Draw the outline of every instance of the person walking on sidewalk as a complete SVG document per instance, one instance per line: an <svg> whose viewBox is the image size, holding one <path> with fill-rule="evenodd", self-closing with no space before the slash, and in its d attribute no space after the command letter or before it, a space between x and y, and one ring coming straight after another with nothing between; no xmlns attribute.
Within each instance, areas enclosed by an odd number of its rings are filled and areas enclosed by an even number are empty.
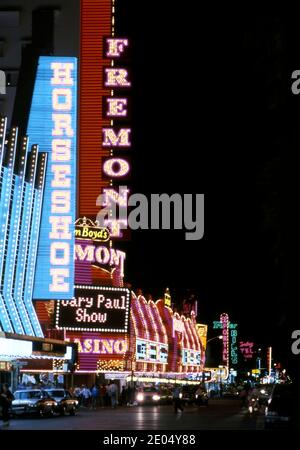
<svg viewBox="0 0 300 450"><path fill-rule="evenodd" d="M108 387L108 393L111 401L111 405L115 410L117 403L117 386L115 382L113 380Z"/></svg>
<svg viewBox="0 0 300 450"><path fill-rule="evenodd" d="M181 398L181 389L180 387L175 385L173 392L174 410L175 414L176 413L178 412L178 408L182 413L183 409Z"/></svg>
<svg viewBox="0 0 300 450"><path fill-rule="evenodd" d="M3 425L4 427L9 426L9 411L11 404L14 399L13 395L9 389L8 383L4 383L0 391L0 405L2 408L2 413Z"/></svg>

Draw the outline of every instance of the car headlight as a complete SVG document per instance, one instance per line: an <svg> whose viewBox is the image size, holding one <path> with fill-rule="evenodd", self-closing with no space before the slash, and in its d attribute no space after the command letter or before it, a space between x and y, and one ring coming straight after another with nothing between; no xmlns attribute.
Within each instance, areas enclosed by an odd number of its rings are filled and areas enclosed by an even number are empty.
<svg viewBox="0 0 300 450"><path fill-rule="evenodd" d="M144 399L144 394L140 393L138 393L137 396L137 400L139 401L143 401Z"/></svg>
<svg viewBox="0 0 300 450"><path fill-rule="evenodd" d="M260 392L261 394L265 394L266 392L263 388Z"/></svg>
<svg viewBox="0 0 300 450"><path fill-rule="evenodd" d="M160 396L156 394L154 395L153 396L153 400L156 401L160 400Z"/></svg>

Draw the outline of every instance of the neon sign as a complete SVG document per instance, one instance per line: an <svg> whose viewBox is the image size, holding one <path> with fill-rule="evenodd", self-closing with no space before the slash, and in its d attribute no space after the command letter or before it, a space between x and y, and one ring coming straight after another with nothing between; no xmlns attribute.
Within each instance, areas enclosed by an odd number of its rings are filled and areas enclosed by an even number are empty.
<svg viewBox="0 0 300 450"><path fill-rule="evenodd" d="M92 240L98 242L105 242L109 241L110 235L108 228L102 228L98 227L95 223L85 217L84 218L76 220L75 225L76 226L75 231L75 238L83 240Z"/></svg>
<svg viewBox="0 0 300 450"><path fill-rule="evenodd" d="M206 350L207 342L207 334L208 326L204 324L198 324L197 322L196 327L197 331L200 338L200 340L204 349L205 350Z"/></svg>
<svg viewBox="0 0 300 450"><path fill-rule="evenodd" d="M27 133L34 142L38 142L41 150L49 154L46 176L45 191L38 251L33 298L44 299L72 299L74 289L74 232L76 189L76 122L77 62L76 58L64 57L40 57L38 67L30 113Z"/></svg>
<svg viewBox="0 0 300 450"><path fill-rule="evenodd" d="M248 342L250 341L245 342L241 341L240 344L240 351L245 359L248 360L248 359L252 359L254 354L253 350L254 344L253 342Z"/></svg>
<svg viewBox="0 0 300 450"><path fill-rule="evenodd" d="M168 288L167 288L164 294L164 300L165 306L171 307L171 296Z"/></svg>
<svg viewBox="0 0 300 450"><path fill-rule="evenodd" d="M105 338L97 339L85 339L81 340L78 338L74 338L73 342L78 344L78 353L100 354L104 355L107 354L111 355L116 354L118 355L123 354L127 351L127 341L121 338L117 339L103 339Z"/></svg>
<svg viewBox="0 0 300 450"><path fill-rule="evenodd" d="M180 333L184 333L185 331L185 329L184 324L182 320L178 319L175 317L173 317L173 336L175 335L175 331L179 332Z"/></svg>
<svg viewBox="0 0 300 450"><path fill-rule="evenodd" d="M183 349L182 352L182 364L185 365L193 365L200 366L201 364L201 352L195 351L188 349Z"/></svg>
<svg viewBox="0 0 300 450"><path fill-rule="evenodd" d="M227 313L223 313L220 317L220 321L222 325L223 346L222 357L223 362L225 363L228 368L229 366L229 318Z"/></svg>
<svg viewBox="0 0 300 450"><path fill-rule="evenodd" d="M168 345L152 341L140 339L137 339L136 344L136 361L139 362L141 361L146 362L150 362L157 363L166 364L168 359Z"/></svg>
<svg viewBox="0 0 300 450"><path fill-rule="evenodd" d="M130 291L125 288L120 288L93 286L75 286L75 298L67 301L63 300L57 302L56 317L56 328L77 331L85 331L118 332L128 332L130 296Z"/></svg>
<svg viewBox="0 0 300 450"><path fill-rule="evenodd" d="M230 329L230 349L231 365L236 365L238 362L238 353L237 340L237 336L238 334L237 329ZM238 324L233 324L236 325Z"/></svg>
<svg viewBox="0 0 300 450"><path fill-rule="evenodd" d="M229 322L228 326L229 328L229 333L230 353L230 357L231 365L237 365L238 361L238 348L237 343L238 329L237 331L238 324L236 323ZM218 321L213 321L213 329L221 329L224 327L223 326L222 322Z"/></svg>
<svg viewBox="0 0 300 450"><path fill-rule="evenodd" d="M104 87L111 89L111 97L106 97L106 117L111 120L111 127L102 127L102 147L111 149L110 157L104 159L102 168L103 173L111 179L111 187L114 180L124 179L130 172L130 166L127 160L123 157L115 156L114 151L131 148L131 128L118 127L114 127L114 119L122 119L128 117L128 101L126 97L114 97L114 89L122 89L130 87L131 83L128 79L128 71L122 67L114 67L114 60L121 58L129 44L128 39L111 37L106 39L106 57L112 62L112 67L106 67L104 71L105 74ZM121 229L127 228L127 218L122 217L122 208L127 207L128 201L128 189L123 185L121 196L114 188L103 188L103 194L98 197L96 204L103 207L97 216L98 221L108 227L112 237L122 237ZM117 219L116 209L117 205L119 208L119 216Z"/></svg>
<svg viewBox="0 0 300 450"><path fill-rule="evenodd" d="M124 263L126 255L125 253L119 250L116 250L111 247L90 245L91 244L84 245L77 243L75 245L75 261L87 261L93 263L97 263L104 266L108 265L114 267L118 267L120 270L120 274L123 278L124 272Z"/></svg>

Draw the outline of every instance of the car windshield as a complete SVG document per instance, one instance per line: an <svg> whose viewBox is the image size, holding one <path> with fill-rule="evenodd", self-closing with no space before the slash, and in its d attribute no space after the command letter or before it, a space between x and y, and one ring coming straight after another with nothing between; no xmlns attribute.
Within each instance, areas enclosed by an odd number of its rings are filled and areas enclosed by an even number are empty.
<svg viewBox="0 0 300 450"><path fill-rule="evenodd" d="M20 399L29 399L40 398L41 396L41 392L39 391L23 391L25 392L20 392Z"/></svg>
<svg viewBox="0 0 300 450"><path fill-rule="evenodd" d="M47 392L53 397L61 397L61 398L65 397L65 392L62 390L52 390Z"/></svg>
<svg viewBox="0 0 300 450"><path fill-rule="evenodd" d="M150 387L146 387L142 390L145 392L157 392L158 390L156 388Z"/></svg>

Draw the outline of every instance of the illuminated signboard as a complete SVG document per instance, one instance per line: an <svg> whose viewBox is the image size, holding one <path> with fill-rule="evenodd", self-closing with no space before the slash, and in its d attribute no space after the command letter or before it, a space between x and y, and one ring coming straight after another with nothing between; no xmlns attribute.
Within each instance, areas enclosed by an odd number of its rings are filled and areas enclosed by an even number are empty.
<svg viewBox="0 0 300 450"><path fill-rule="evenodd" d="M193 365L200 366L201 362L201 352L196 351L189 349L183 349L182 352L182 364L185 365Z"/></svg>
<svg viewBox="0 0 300 450"><path fill-rule="evenodd" d="M268 375L271 376L272 366L272 347L268 347L267 352L267 363Z"/></svg>
<svg viewBox="0 0 300 450"><path fill-rule="evenodd" d="M238 355L237 336L238 334L237 329L230 329L230 354L231 364L232 366L237 365L238 361ZM232 325L236 325L237 327L237 323Z"/></svg>
<svg viewBox="0 0 300 450"><path fill-rule="evenodd" d="M228 368L229 366L229 319L228 314L224 313L220 315L220 321L222 325L223 346L222 357L223 362L225 363Z"/></svg>
<svg viewBox="0 0 300 450"><path fill-rule="evenodd" d="M99 227L91 220L84 217L84 218L76 220L75 225L75 238L82 240L91 240L97 242L105 242L109 241L110 235L108 228Z"/></svg>
<svg viewBox="0 0 300 450"><path fill-rule="evenodd" d="M77 331L88 331L115 332L128 332L129 315L130 295L129 289L123 288L104 287L96 286L75 286L75 298L67 301L61 300L57 302L56 317L56 328Z"/></svg>
<svg viewBox="0 0 300 450"><path fill-rule="evenodd" d="M136 361L153 362L157 363L166 364L168 357L168 345L141 339L137 339L136 344Z"/></svg>
<svg viewBox="0 0 300 450"><path fill-rule="evenodd" d="M111 92L110 88L104 86L104 68L110 66L111 62L109 58L105 58L105 38L112 35L112 0L103 0L99 1L89 0L80 0L81 11L80 18L80 63L79 67L80 75L79 118L79 160L78 185L79 189L78 210L79 217L86 216L95 220L100 207L96 205L97 198L103 188L110 186L110 181L103 176L103 157L110 157L110 149L102 146L102 129L110 125L111 118L105 116L103 109L103 99L110 96Z"/></svg>
<svg viewBox="0 0 300 450"><path fill-rule="evenodd" d="M78 347L78 353L89 354L114 355L118 355L123 354L127 351L127 341L123 338L92 338L83 339L75 338L72 342L77 343Z"/></svg>
<svg viewBox="0 0 300 450"><path fill-rule="evenodd" d="M175 331L179 332L180 333L184 333L185 331L184 323L181 319L177 319L177 318L173 316L173 322L172 320L173 326L173 338L175 335Z"/></svg>
<svg viewBox="0 0 300 450"><path fill-rule="evenodd" d="M118 250L113 249L112 247L108 247L104 245L97 245L88 244L84 245L76 242L75 247L75 261L78 262L87 261L91 263L96 263L102 266L118 267L120 271L120 274L123 278L124 272L124 263L126 255L125 252Z"/></svg>
<svg viewBox="0 0 300 450"><path fill-rule="evenodd" d="M124 151L131 148L131 129L124 125L124 119L128 121L129 111L126 93L131 86L128 71L124 66L124 60L128 60L128 51L129 43L128 39L115 36L115 2L110 0L103 0L99 2L87 0L81 0L80 26L81 30L80 61L80 91L79 106L80 110L79 137L79 188L80 192L79 203L79 215L95 219L99 213L106 223L100 222L109 228L112 237L122 237L122 228L127 228L127 218L122 218L121 210L127 203L128 190L125 186L123 194L119 196L114 186L124 182L130 172L130 165ZM114 217L108 212L118 207L120 214Z"/></svg>
<svg viewBox="0 0 300 450"><path fill-rule="evenodd" d="M106 102L105 113L107 118L111 119L110 125L102 128L102 148L109 148L111 152L109 157L102 160L103 165L102 169L104 174L111 179L110 186L103 189L100 203L97 199L97 204L105 208L98 212L97 219L103 221L104 225L108 227L112 237L123 237L122 229L127 229L127 219L126 215L129 189L123 185L130 172L130 165L122 151L131 148L131 128L124 127L122 122L124 118L128 120L128 100L124 95L124 89L130 88L131 84L129 79L128 72L123 66L120 66L120 60L124 56L129 45L128 39L112 37L105 39L105 55L111 61L111 65L106 66L104 72L105 73L104 86L111 89L110 96L105 98ZM113 184L121 184L118 190L112 188ZM121 150L123 155L115 154ZM116 212L118 207L119 213ZM116 95L115 91L119 91Z"/></svg>
<svg viewBox="0 0 300 450"><path fill-rule="evenodd" d="M253 359L254 353L253 351L254 343L249 341L245 342L241 341L239 345L240 349L240 351L242 354L245 360L252 359Z"/></svg>
<svg viewBox="0 0 300 450"><path fill-rule="evenodd" d="M229 322L228 326L229 328L229 332L230 352L230 356L231 366L237 365L238 363L238 344L237 346L238 329L237 331L238 324L236 323ZM223 326L222 322L218 321L213 321L213 329L221 329L224 327Z"/></svg>
<svg viewBox="0 0 300 450"><path fill-rule="evenodd" d="M167 288L164 295L164 302L165 306L171 307L171 296L168 288Z"/></svg>
<svg viewBox="0 0 300 450"><path fill-rule="evenodd" d="M196 324L196 328L202 345L204 350L206 350L207 342L207 336L208 326L204 324Z"/></svg>
<svg viewBox="0 0 300 450"><path fill-rule="evenodd" d="M188 380L192 380L196 381L196 380L200 381L207 382L211 380L211 375L212 377L211 371L205 371L201 372L191 373L187 374L187 378Z"/></svg>
<svg viewBox="0 0 300 450"><path fill-rule="evenodd" d="M74 234L76 187L76 127L77 59L72 57L40 57L38 65L29 119L27 132L32 142L39 144L40 151L48 153L48 160L41 225L39 240L33 298L39 299L71 299L74 294Z"/></svg>

